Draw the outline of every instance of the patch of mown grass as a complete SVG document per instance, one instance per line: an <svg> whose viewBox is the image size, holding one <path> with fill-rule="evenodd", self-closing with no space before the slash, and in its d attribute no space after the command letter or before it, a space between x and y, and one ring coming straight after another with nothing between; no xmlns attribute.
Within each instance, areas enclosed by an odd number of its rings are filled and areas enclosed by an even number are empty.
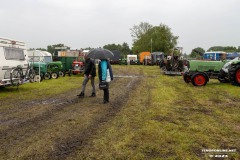
<svg viewBox="0 0 240 160"><path fill-rule="evenodd" d="M19 88L15 87L11 87L1 88L0 91L0 100L4 98L8 98L15 99L19 98L28 99L34 99L38 98L39 99L42 97L54 95L58 94L63 93L70 90L75 89L78 87L80 88L82 83L83 77L80 75L74 75L76 76L72 76L60 77L57 79L44 80L39 83L40 82L31 83L27 83L19 86Z"/></svg>
<svg viewBox="0 0 240 160"><path fill-rule="evenodd" d="M145 75L157 75L160 77L152 78L150 76L142 79L141 83L136 89L131 92L131 96L121 112L109 123L101 127L98 134L94 136L90 147L87 147L79 152L77 157L105 159L209 159L209 153L202 152L203 149L236 149L237 153L229 153L228 156L234 159L239 159L240 142L239 140L240 134L239 130L240 122L239 116L240 112L239 107L240 105L239 96L232 92L236 91L235 86L223 87L210 82L206 87L195 87L191 84L186 84L181 77L175 76L166 76L158 74L158 70L147 65L147 70L143 69Z"/></svg>

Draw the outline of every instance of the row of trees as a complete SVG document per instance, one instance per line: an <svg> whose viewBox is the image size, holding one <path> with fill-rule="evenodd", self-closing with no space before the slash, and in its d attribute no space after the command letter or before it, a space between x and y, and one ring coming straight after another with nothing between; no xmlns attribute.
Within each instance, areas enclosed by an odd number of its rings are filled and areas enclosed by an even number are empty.
<svg viewBox="0 0 240 160"><path fill-rule="evenodd" d="M146 22L142 22L138 25L134 25L133 28L130 28L131 32L131 35L133 39L133 43L132 52L136 54L145 51L155 52L158 51L166 53L169 53L177 44L178 36L174 36L170 29L167 25L161 24L158 26L154 26Z"/></svg>
<svg viewBox="0 0 240 160"><path fill-rule="evenodd" d="M134 25L131 29L130 27L131 35L131 36L133 40L132 49L130 49L129 45L125 42L122 44L108 44L103 46L103 48L108 49L112 51L114 50L118 50L123 54L121 55L134 54L138 54L141 52L147 51L152 52L163 52L167 55L168 55L173 52L176 52L173 54L179 54L179 50L175 50L173 49L177 47L177 41L179 37L174 35L173 34L168 26L164 24L161 24L157 26L154 26L146 22L142 22L138 25ZM215 47L211 47L206 51L215 51L236 52L240 52L240 45L238 48L230 46L225 47L221 46L213 46ZM193 49L189 56L192 57L196 58L201 57L205 51L202 47L198 47ZM57 44L55 45L49 45L48 44L47 49L42 48L38 48L38 50L44 50L53 53L57 51L59 51L54 48L59 47L66 47L64 44ZM89 47L90 48L83 48L86 49L93 49ZM67 47L67 49L70 49L70 47ZM183 55L187 56L186 53Z"/></svg>
<svg viewBox="0 0 240 160"><path fill-rule="evenodd" d="M138 25L135 25L131 28L130 28L132 39L133 37L133 46L131 50L129 46L125 41L123 44L108 44L103 46L103 48L111 50L119 50L123 55L132 54L137 54L144 51L154 52L155 51L160 51L166 53L167 53L177 45L177 41L178 37L173 35L170 28L167 25L161 24L158 26L154 26L146 22L142 22ZM58 44L54 45L49 45L48 44L47 49L41 48L37 48L40 50L45 50L51 53L53 53L57 51L59 51L54 48L57 47L63 47L66 45L62 44ZM70 49L70 46L66 48ZM87 48L90 49L92 48Z"/></svg>
<svg viewBox="0 0 240 160"><path fill-rule="evenodd" d="M174 36L170 29L167 25L161 24L158 26L154 26L146 22L141 22L140 25L134 25L133 28L130 28L131 32L131 35L133 39L133 45L132 49L135 54L145 51L155 52L158 51L166 53L169 53L177 44L178 36Z"/></svg>
<svg viewBox="0 0 240 160"><path fill-rule="evenodd" d="M211 47L206 51L217 51L232 52L240 52L240 47L239 45L237 49L237 47L229 46L224 46L226 47L222 46L213 46L215 47Z"/></svg>

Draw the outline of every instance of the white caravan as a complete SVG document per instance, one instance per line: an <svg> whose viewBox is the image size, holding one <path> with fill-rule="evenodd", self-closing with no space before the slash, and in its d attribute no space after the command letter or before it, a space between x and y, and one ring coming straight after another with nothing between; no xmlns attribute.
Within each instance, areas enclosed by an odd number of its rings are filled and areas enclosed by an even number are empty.
<svg viewBox="0 0 240 160"><path fill-rule="evenodd" d="M28 50L27 52L28 54L29 62L44 62L48 63L53 61L52 58L52 54L46 51L36 50Z"/></svg>
<svg viewBox="0 0 240 160"><path fill-rule="evenodd" d="M5 38L0 38L0 86L3 86L12 85L10 78L10 73L14 67L21 66L22 68L27 68L28 66L27 58L28 60L27 51L27 50L24 42L19 41ZM23 69L23 74L25 74L26 70L27 69Z"/></svg>
<svg viewBox="0 0 240 160"><path fill-rule="evenodd" d="M127 63L130 64L130 61L137 61L137 55L127 55Z"/></svg>

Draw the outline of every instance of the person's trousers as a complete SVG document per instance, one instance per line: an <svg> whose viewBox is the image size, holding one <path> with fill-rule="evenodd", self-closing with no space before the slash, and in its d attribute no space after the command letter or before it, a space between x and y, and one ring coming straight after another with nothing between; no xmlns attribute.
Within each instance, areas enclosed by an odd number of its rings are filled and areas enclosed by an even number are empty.
<svg viewBox="0 0 240 160"><path fill-rule="evenodd" d="M80 92L84 93L85 91L86 86L89 80L88 76L86 75L85 74L84 79L82 85L82 91ZM95 93L95 89L94 78L96 77L92 77L90 78L92 87L92 93Z"/></svg>
<svg viewBox="0 0 240 160"><path fill-rule="evenodd" d="M109 89L107 88L108 89L103 89L104 93L104 97L103 98L105 99L103 100L109 102Z"/></svg>

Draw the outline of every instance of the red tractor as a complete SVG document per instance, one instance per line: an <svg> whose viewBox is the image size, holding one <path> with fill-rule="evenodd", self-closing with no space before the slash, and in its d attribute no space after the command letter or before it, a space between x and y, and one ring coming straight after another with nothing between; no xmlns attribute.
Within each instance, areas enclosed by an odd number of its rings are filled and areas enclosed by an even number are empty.
<svg viewBox="0 0 240 160"><path fill-rule="evenodd" d="M74 60L72 64L73 71L72 69L73 76L74 75L84 72L85 66L84 67L84 62L80 61L78 61Z"/></svg>

